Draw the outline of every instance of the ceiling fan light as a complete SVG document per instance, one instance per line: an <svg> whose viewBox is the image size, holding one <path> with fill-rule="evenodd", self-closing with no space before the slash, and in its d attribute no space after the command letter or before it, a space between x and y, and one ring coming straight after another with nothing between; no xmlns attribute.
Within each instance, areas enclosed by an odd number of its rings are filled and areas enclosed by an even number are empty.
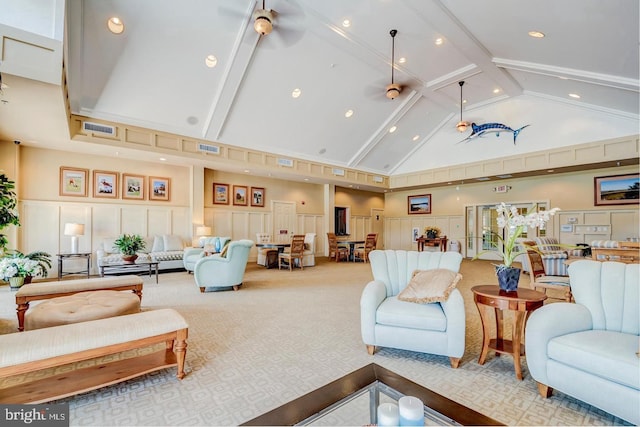
<svg viewBox="0 0 640 427"><path fill-rule="evenodd" d="M395 83L393 84L389 84L386 88L386 97L390 99L394 99L399 96L399 95L401 91L400 85Z"/></svg>
<svg viewBox="0 0 640 427"><path fill-rule="evenodd" d="M466 131L469 125L469 123L462 121L461 121L457 123L456 127L458 131L459 132L461 133Z"/></svg>
<svg viewBox="0 0 640 427"><path fill-rule="evenodd" d="M272 22L272 15L270 11L264 10L258 10L255 17L254 28L256 32L262 35L266 35L270 33L273 29Z"/></svg>

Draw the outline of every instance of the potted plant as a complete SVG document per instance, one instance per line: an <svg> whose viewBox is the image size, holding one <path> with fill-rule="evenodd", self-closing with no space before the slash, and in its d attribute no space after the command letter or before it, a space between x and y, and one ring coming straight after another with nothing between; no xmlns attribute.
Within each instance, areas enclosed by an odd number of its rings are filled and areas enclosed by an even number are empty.
<svg viewBox="0 0 640 427"><path fill-rule="evenodd" d="M17 201L17 197L14 191L15 183L9 179L3 172L0 176L0 231L4 228L10 225L20 225L18 214L16 209ZM8 242L4 234L0 234L0 256L5 252L5 248Z"/></svg>
<svg viewBox="0 0 640 427"><path fill-rule="evenodd" d="M32 260L36 262L37 266L34 274L26 276L24 282L26 284L31 283L32 276L48 277L48 269L52 268L51 256L49 253L41 251L36 251L25 254L17 250L12 252L11 256L17 258L23 258Z"/></svg>
<svg viewBox="0 0 640 427"><path fill-rule="evenodd" d="M559 208L554 208L550 210L538 212L533 211L525 214L519 214L516 206L508 206L503 202L495 208L498 214L497 221L498 227L508 229L505 238L498 234L494 233L498 240L502 243L501 248L498 243L491 241L492 247L493 245L502 259L502 264L496 265L496 274L498 277L498 283L501 289L511 293L516 290L518 285L521 269L511 266L517 256L526 252L526 248L520 250L517 240L528 228L533 229L543 227L556 212L560 210ZM484 251L477 254L473 259L477 259L481 255L488 251Z"/></svg>
<svg viewBox="0 0 640 427"><path fill-rule="evenodd" d="M123 262L133 264L138 257L137 252L145 248L146 244L141 236L136 234L124 234L116 239L114 242L114 246L122 253Z"/></svg>
<svg viewBox="0 0 640 427"><path fill-rule="evenodd" d="M25 257L11 255L13 256L6 256L0 259L0 277L9 282L11 288L15 289L21 287L24 283L25 277L35 275L39 269L39 265L37 261Z"/></svg>
<svg viewBox="0 0 640 427"><path fill-rule="evenodd" d="M434 226L426 226L424 230L424 232L427 238L437 238L441 231L438 227Z"/></svg>

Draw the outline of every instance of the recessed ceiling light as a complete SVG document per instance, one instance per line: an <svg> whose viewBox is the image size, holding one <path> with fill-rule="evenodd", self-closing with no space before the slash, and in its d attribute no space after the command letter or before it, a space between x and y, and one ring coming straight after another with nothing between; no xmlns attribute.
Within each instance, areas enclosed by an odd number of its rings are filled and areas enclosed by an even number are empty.
<svg viewBox="0 0 640 427"><path fill-rule="evenodd" d="M352 116L354 113L354 111L350 109L345 112L345 117L348 118L352 117Z"/></svg>
<svg viewBox="0 0 640 427"><path fill-rule="evenodd" d="M205 62L206 66L210 68L214 68L217 64L217 58L213 55L209 55L205 58Z"/></svg>
<svg viewBox="0 0 640 427"><path fill-rule="evenodd" d="M412 141L417 141L419 139L420 135L415 135L412 139Z"/></svg>
<svg viewBox="0 0 640 427"><path fill-rule="evenodd" d="M544 38L545 36L545 34L541 32L537 31L530 31L529 30L528 35L534 38Z"/></svg>
<svg viewBox="0 0 640 427"><path fill-rule="evenodd" d="M108 19L107 25L109 30L114 34L121 34L124 30L124 25L122 21L117 17L112 17Z"/></svg>
<svg viewBox="0 0 640 427"><path fill-rule="evenodd" d="M166 161L166 158L162 157L160 157L159 160L162 161Z"/></svg>
<svg viewBox="0 0 640 427"><path fill-rule="evenodd" d="M443 38L436 38L434 43L436 44L434 45L438 45L438 46L443 44Z"/></svg>
<svg viewBox="0 0 640 427"><path fill-rule="evenodd" d="M464 104L468 103L467 102L467 100L465 99L461 102Z"/></svg>
<svg viewBox="0 0 640 427"><path fill-rule="evenodd" d="M495 88L493 91L494 94L496 94L500 93L501 90L499 88Z"/></svg>
<svg viewBox="0 0 640 427"><path fill-rule="evenodd" d="M309 181L309 178L304 178L304 181Z"/></svg>
<svg viewBox="0 0 640 427"><path fill-rule="evenodd" d="M246 169L243 171L246 173L250 173L250 170Z"/></svg>
<svg viewBox="0 0 640 427"><path fill-rule="evenodd" d="M350 27L351 23L352 22L348 19L344 19L342 22L342 26L346 28Z"/></svg>
<svg viewBox="0 0 640 427"><path fill-rule="evenodd" d="M402 64L406 62L406 58L405 57L401 57L398 62Z"/></svg>
<svg viewBox="0 0 640 427"><path fill-rule="evenodd" d="M389 133L392 133L396 131L397 130L397 126L393 125L395 126L393 126L389 129Z"/></svg>
<svg viewBox="0 0 640 427"><path fill-rule="evenodd" d="M556 171L554 169L550 169L546 171L549 173L552 173Z"/></svg>
<svg viewBox="0 0 640 427"><path fill-rule="evenodd" d="M298 88L297 88L292 91L291 95L293 98L297 98L300 97L301 93L301 90Z"/></svg>
<svg viewBox="0 0 640 427"><path fill-rule="evenodd" d="M580 95L573 93L569 93L569 96L575 99L580 99L581 97Z"/></svg>

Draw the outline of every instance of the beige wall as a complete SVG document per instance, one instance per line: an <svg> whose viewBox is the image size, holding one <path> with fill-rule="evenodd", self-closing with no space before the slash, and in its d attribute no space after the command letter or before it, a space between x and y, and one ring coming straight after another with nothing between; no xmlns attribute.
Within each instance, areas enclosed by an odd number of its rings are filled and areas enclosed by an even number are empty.
<svg viewBox="0 0 640 427"><path fill-rule="evenodd" d="M378 193L358 190L342 187L336 187L335 194L335 206L350 207L352 216L371 216L371 208L385 209L385 199L383 193Z"/></svg>
<svg viewBox="0 0 640 427"><path fill-rule="evenodd" d="M20 172L21 191L20 198L26 200L64 200L72 202L85 202L90 200L94 203L111 203L115 201L124 204L141 204L140 200L122 199L121 188L121 174L119 179L120 195L117 199L93 198L93 184L88 186L88 197L59 196L59 172L61 166L89 169L89 182L91 183L93 170L98 170L147 176L146 185L146 199L143 203L148 205L153 204L179 206L190 206L190 172L188 167L184 167L165 164L130 160L119 157L91 156L75 153L29 147L21 147ZM148 200L148 176L170 178L170 201L162 201Z"/></svg>
<svg viewBox="0 0 640 427"><path fill-rule="evenodd" d="M558 207L564 210L608 210L638 208L638 205L602 206L594 206L594 177L615 175L638 172L638 166L603 169L594 171L552 175L522 179L511 179L482 183L475 183L455 184L445 187L388 192L385 196L385 217L407 217L407 196L412 195L431 194L432 202L432 216L463 215L465 205L506 202L511 201L516 202L532 200L549 201L551 207ZM499 185L507 185L513 187L506 193L496 193L492 189ZM410 215L414 217L424 217L430 215Z"/></svg>
<svg viewBox="0 0 640 427"><path fill-rule="evenodd" d="M270 210L270 204L271 200L284 201L295 201L297 214L323 214L323 184L304 183L244 174L229 173L205 168L204 178L205 204L206 208L216 207L222 209L227 208L257 210ZM233 185L244 185L250 192L250 187L260 187L265 189L265 208L239 206L213 204L213 182L229 185L229 192L233 192Z"/></svg>

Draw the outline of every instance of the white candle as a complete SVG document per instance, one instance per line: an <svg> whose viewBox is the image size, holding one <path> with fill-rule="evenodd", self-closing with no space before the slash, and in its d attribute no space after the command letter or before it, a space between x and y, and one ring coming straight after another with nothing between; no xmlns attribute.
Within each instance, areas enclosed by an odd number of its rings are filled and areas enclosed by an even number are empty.
<svg viewBox="0 0 640 427"><path fill-rule="evenodd" d="M421 400L412 396L404 396L398 400L400 422L400 426L424 426L424 406Z"/></svg>
<svg viewBox="0 0 640 427"><path fill-rule="evenodd" d="M398 405L391 403L383 403L378 406L377 415L377 426L399 426L399 414Z"/></svg>

